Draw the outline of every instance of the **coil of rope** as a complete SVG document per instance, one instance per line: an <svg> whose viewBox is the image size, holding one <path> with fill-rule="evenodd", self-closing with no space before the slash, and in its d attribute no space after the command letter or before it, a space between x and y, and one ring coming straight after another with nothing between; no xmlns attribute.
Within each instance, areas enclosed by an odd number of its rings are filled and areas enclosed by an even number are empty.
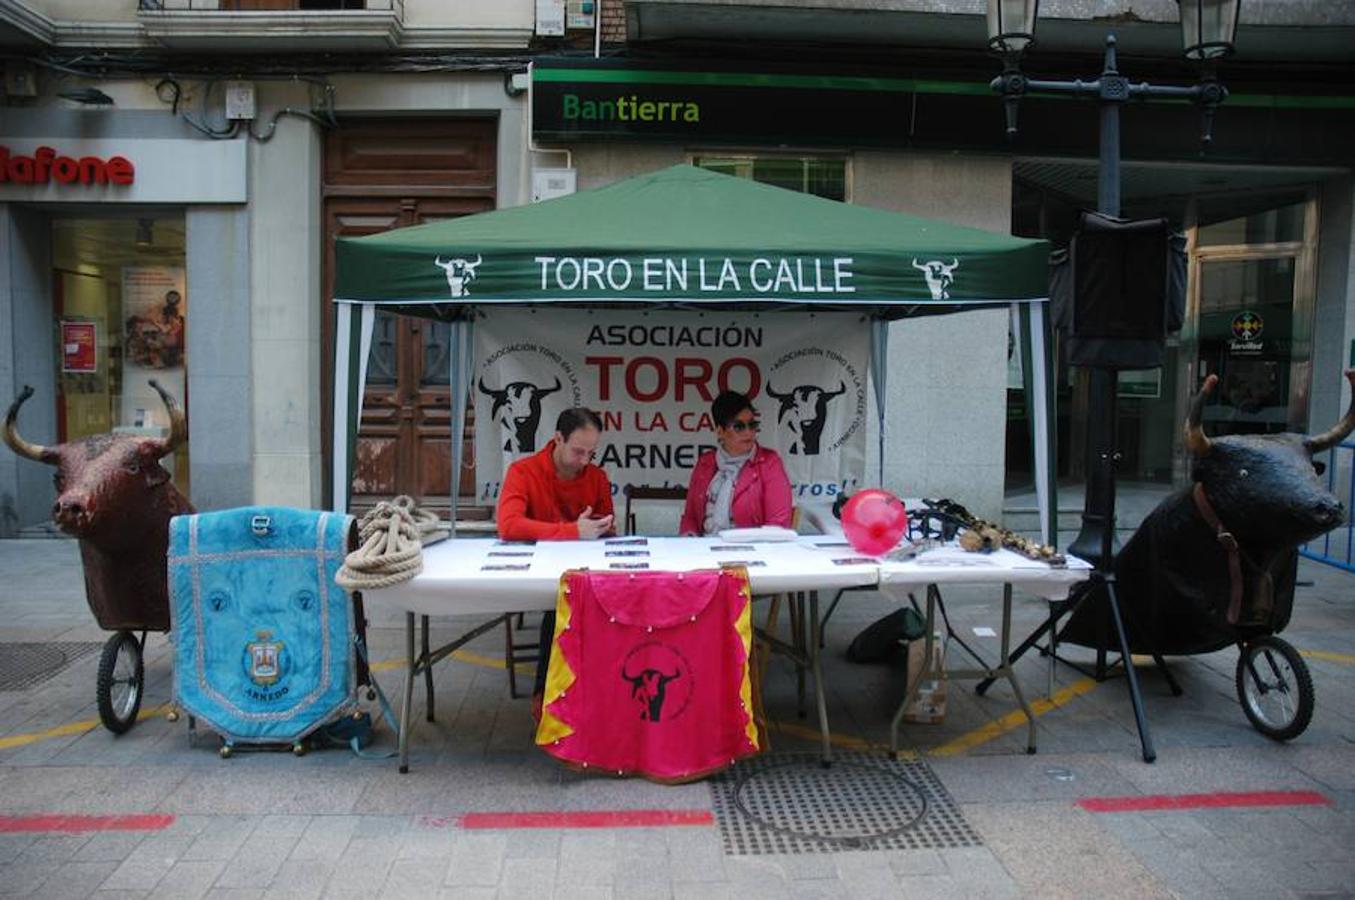
<svg viewBox="0 0 1355 900"><path fill-rule="evenodd" d="M422 547L450 536L450 524L441 520L431 511L420 510L411 496L401 495L390 501L381 501L359 520L359 538L362 545L347 555L334 580L346 590L368 590L392 586L409 580L423 570Z"/></svg>

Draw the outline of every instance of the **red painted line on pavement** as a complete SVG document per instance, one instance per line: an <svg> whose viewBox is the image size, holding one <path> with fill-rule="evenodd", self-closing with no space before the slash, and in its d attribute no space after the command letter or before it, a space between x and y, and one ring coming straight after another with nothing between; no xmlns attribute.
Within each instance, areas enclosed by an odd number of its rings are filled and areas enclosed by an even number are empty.
<svg viewBox="0 0 1355 900"><path fill-rule="evenodd" d="M467 813L457 818L456 822L462 829L562 829L708 826L714 823L713 814L708 810L595 810L591 811L564 811Z"/></svg>
<svg viewBox="0 0 1355 900"><path fill-rule="evenodd" d="M1322 794L1311 791L1258 791L1254 792L1221 792L1202 794L1152 795L1121 797L1081 798L1076 804L1090 812L1098 813L1240 807L1263 807L1321 805L1330 805L1331 800Z"/></svg>
<svg viewBox="0 0 1355 900"><path fill-rule="evenodd" d="M0 833L41 833L45 832L74 833L93 831L152 831L163 830L175 821L175 816L166 814L109 815L105 816L47 814L21 816L0 816Z"/></svg>

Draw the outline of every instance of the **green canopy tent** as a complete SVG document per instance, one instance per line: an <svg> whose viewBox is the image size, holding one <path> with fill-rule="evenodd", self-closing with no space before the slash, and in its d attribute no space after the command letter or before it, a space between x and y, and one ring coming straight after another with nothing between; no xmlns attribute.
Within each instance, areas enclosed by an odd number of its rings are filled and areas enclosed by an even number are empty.
<svg viewBox="0 0 1355 900"><path fill-rule="evenodd" d="M904 317L1011 305L1021 323L1023 366L1031 415L1037 490L1044 541L1054 541L1047 244L877 209L835 202L682 164L555 200L337 241L335 292L337 314L334 394L333 505L346 510L373 322L377 308L452 323L452 445L454 471L459 471L476 306L547 304L684 309L854 310L872 317L871 364L883 462L888 321Z"/></svg>

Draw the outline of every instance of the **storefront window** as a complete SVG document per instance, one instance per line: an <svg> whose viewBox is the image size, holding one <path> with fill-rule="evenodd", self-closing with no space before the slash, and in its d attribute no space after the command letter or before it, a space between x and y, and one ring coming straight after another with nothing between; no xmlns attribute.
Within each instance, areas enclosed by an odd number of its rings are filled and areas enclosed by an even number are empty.
<svg viewBox="0 0 1355 900"><path fill-rule="evenodd" d="M189 303L185 274L185 227L181 214L110 219L57 218L52 221L52 277L54 329L58 342L58 438L64 442L107 432L168 437L170 424L166 409L149 382L155 378L188 413L185 343ZM188 495L188 446L182 445L162 462L173 474L176 487Z"/></svg>
<svg viewBox="0 0 1355 900"><path fill-rule="evenodd" d="M1202 247L1209 246L1270 244L1303 241L1306 203L1298 202L1241 217L1201 226L1198 231L1197 245Z"/></svg>
<svg viewBox="0 0 1355 900"><path fill-rule="evenodd" d="M700 167L838 201L847 200L846 160L842 159L827 159L777 156L769 157L712 157L695 157L694 164Z"/></svg>

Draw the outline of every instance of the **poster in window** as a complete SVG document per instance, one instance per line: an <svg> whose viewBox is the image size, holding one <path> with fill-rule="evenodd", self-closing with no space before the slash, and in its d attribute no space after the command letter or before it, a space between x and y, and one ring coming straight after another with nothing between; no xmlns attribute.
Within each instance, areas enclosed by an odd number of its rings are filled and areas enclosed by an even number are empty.
<svg viewBox="0 0 1355 900"><path fill-rule="evenodd" d="M186 304L184 298L184 274L182 269L163 267L127 267L123 272L124 359L128 362L145 369L173 369L183 365Z"/></svg>
<svg viewBox="0 0 1355 900"><path fill-rule="evenodd" d="M185 408L185 325L186 309L185 272L181 267L135 266L122 269L122 375L119 426L155 436L168 435L169 421L160 399L149 383L153 378Z"/></svg>
<svg viewBox="0 0 1355 900"><path fill-rule="evenodd" d="M92 373L97 371L97 327L95 322L87 321L63 321L61 323L62 373Z"/></svg>

